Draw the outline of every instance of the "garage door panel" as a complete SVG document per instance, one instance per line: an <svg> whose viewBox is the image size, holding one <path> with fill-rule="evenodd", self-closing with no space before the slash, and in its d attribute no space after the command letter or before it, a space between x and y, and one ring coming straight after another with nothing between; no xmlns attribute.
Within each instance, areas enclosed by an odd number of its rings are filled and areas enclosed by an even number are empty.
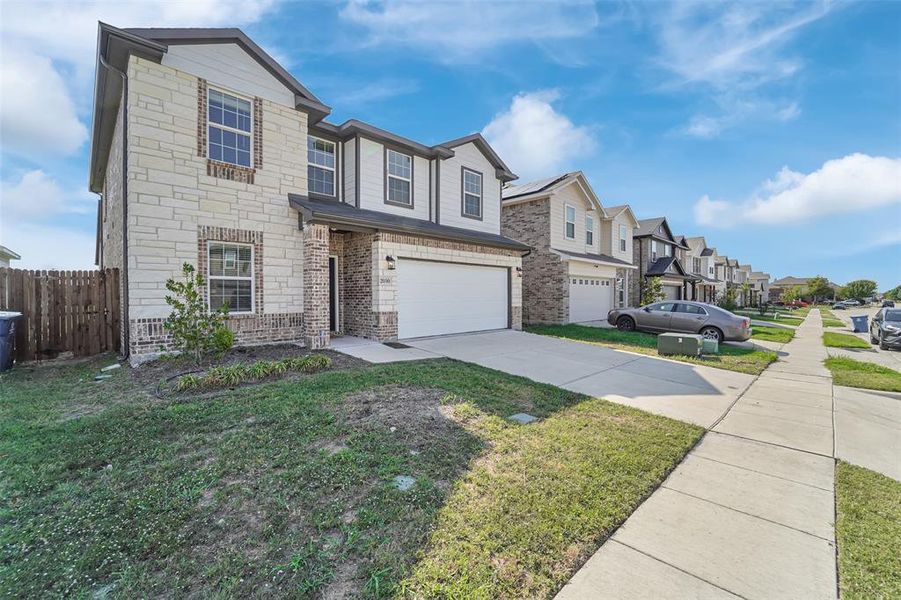
<svg viewBox="0 0 901 600"><path fill-rule="evenodd" d="M613 304L613 291L615 287L613 279L607 278L576 277L570 276L569 286L570 322L582 322L602 320L606 319L607 315Z"/></svg>
<svg viewBox="0 0 901 600"><path fill-rule="evenodd" d="M397 283L398 333L399 338L407 338L505 328L508 320L508 281L506 268L400 259L398 263Z"/></svg>

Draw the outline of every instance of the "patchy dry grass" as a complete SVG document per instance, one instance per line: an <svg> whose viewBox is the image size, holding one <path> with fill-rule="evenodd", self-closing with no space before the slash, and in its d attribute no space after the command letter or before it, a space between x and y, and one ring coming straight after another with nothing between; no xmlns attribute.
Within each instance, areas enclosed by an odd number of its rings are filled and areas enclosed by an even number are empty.
<svg viewBox="0 0 901 600"><path fill-rule="evenodd" d="M657 356L657 336L649 333L621 331L614 329L569 324L567 325L538 325L528 326L526 330L532 333L552 336L595 344L613 348ZM776 352L757 350L721 345L717 355L698 357L671 355L665 358L694 364L698 364L750 374L759 374L771 363L777 360Z"/></svg>
<svg viewBox="0 0 901 600"><path fill-rule="evenodd" d="M823 362L830 371L835 385L885 391L901 392L901 372L869 362L855 360L850 358L833 356L828 358Z"/></svg>
<svg viewBox="0 0 901 600"><path fill-rule="evenodd" d="M837 514L836 531L839 560L839 579L842 597L848 599L901 598L901 483L876 472L839 461L836 470L836 492Z"/></svg>
<svg viewBox="0 0 901 600"><path fill-rule="evenodd" d="M32 370L19 368L0 376L0 496L0 589L14 597L114 595L120 597L193 596L382 597L400 595L503 598L552 595L592 551L655 488L700 436L700 428L449 359L414 363L350 368L197 396L156 399L124 368L102 384L91 381L102 361ZM543 419L523 427L503 418L523 410ZM401 492L392 483L399 474L416 478L411 490Z"/></svg>

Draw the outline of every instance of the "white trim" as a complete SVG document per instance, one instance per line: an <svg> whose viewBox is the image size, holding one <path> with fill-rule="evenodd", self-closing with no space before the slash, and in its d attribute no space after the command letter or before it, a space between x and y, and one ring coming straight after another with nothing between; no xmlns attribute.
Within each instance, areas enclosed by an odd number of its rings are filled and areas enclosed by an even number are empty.
<svg viewBox="0 0 901 600"><path fill-rule="evenodd" d="M385 180L385 201L389 203L397 204L405 206L413 206L413 183L414 157L412 154L408 154L389 148L385 148L385 164L384 166L386 179ZM406 178L402 176L391 174L389 170L390 158L391 153L406 157L410 159L410 177ZM409 185L409 202L404 202L390 199L390 188L389 184L391 177L400 181L406 181Z"/></svg>
<svg viewBox="0 0 901 600"><path fill-rule="evenodd" d="M613 262L607 261L601 258L593 259L582 257L576 257L564 251L561 251L551 248L550 252L559 256L565 261L584 262L590 264L599 264L608 266L612 266L617 268L630 269L634 270L638 268L637 266L630 264L624 264L617 262Z"/></svg>
<svg viewBox="0 0 901 600"><path fill-rule="evenodd" d="M206 130L207 145L206 152L209 159L243 168L254 169L254 103L253 98L235 92L227 91L223 88L218 86L208 84L207 88L206 103ZM215 91L222 94L228 95L247 102L250 104L250 131L247 131L212 122L210 118L209 95L210 91ZM249 165L242 165L236 162L232 163L223 159L212 159L210 151L210 146L211 142L209 132L210 126L226 131L232 132L238 135L249 137Z"/></svg>
<svg viewBox="0 0 901 600"><path fill-rule="evenodd" d="M595 235L595 230L594 226L595 220L593 214L586 213L585 223L586 237L585 242L587 246L594 247ZM591 241L588 240L589 233L591 237ZM591 226L589 228L589 222Z"/></svg>
<svg viewBox="0 0 901 600"><path fill-rule="evenodd" d="M564 239L575 240L576 238L576 208L568 203L564 203ZM568 235L567 226L569 223L573 223L573 236ZM573 216L573 220L569 221L567 218L567 209L572 209Z"/></svg>
<svg viewBox="0 0 901 600"><path fill-rule="evenodd" d="M461 212L463 216L472 218L483 219L483 214L484 193L483 186L483 177L482 173L464 166L461 169L463 179L461 183L462 193L463 194ZM476 196L475 194L466 191L466 181L465 177L467 172L478 177L479 183L479 192L478 196L479 208L478 214L474 214L466 213L466 196Z"/></svg>
<svg viewBox="0 0 901 600"><path fill-rule="evenodd" d="M309 148L307 148L307 164L312 167L322 169L326 171L331 171L333 183L333 193L331 194L311 190L308 181L308 192L334 197L338 199L338 183L337 179L338 159L338 144L333 141L308 134L306 138L332 145L332 153L334 160L334 167L331 167L309 162Z"/></svg>
<svg viewBox="0 0 901 600"><path fill-rule="evenodd" d="M214 280L236 280L245 281L249 280L251 284L251 307L249 311L237 311L229 310L229 315L236 315L255 314L255 265L254 261L255 257L254 245L251 243L231 242L212 239L206 240L207 263L206 281L206 293L207 307L210 308L210 288L209 283ZM251 269L250 276L214 276L210 274L211 261L210 256L210 249L213 244L250 247L250 263Z"/></svg>
<svg viewBox="0 0 901 600"><path fill-rule="evenodd" d="M628 246L627 239L628 235L627 226L623 224L619 224L619 238L620 242L619 246L620 250L619 251L624 253L628 251Z"/></svg>

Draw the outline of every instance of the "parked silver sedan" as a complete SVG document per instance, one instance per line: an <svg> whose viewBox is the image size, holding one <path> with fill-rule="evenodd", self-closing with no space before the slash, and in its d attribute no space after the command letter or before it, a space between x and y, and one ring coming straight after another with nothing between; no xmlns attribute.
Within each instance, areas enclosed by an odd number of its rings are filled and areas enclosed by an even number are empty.
<svg viewBox="0 0 901 600"><path fill-rule="evenodd" d="M699 334L709 339L714 339L719 342L728 341L746 341L751 337L750 318L739 316L716 306L704 303L691 301L661 301L638 308L630 308L614 309L609 312L607 319L609 323L624 331L638 330L657 333L664 332L675 332Z"/></svg>

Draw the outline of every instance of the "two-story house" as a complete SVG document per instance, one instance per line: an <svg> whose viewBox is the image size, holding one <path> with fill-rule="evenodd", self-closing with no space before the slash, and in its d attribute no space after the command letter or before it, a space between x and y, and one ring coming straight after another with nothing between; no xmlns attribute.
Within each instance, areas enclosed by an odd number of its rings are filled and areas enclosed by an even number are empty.
<svg viewBox="0 0 901 600"><path fill-rule="evenodd" d="M695 237L685 238L685 242L688 247L683 265L695 278L692 284L692 300L708 303L715 303L717 296L717 283L714 257L716 252L715 248L708 248L704 237Z"/></svg>
<svg viewBox="0 0 901 600"><path fill-rule="evenodd" d="M582 172L574 172L521 185L508 185L503 190L501 234L530 246L532 250L523 260L523 282L522 286L523 320L528 323L561 323L603 320L611 308L624 305L632 270L632 232L637 222L630 208L624 205L605 209Z"/></svg>
<svg viewBox="0 0 901 600"><path fill-rule="evenodd" d="M750 276L753 270L751 264L739 264L736 270L736 283L738 287L738 293L737 300L740 306L751 306L753 297L750 279Z"/></svg>
<svg viewBox="0 0 901 600"><path fill-rule="evenodd" d="M325 120L331 109L238 29L119 29L102 23L99 28L89 189L99 194L98 264L121 269L122 333L124 351L137 355L154 352L171 344L163 323L170 310L165 300L167 279L180 277L182 263L192 263L204 277L208 304L213 309L227 303L238 344L297 340L312 348L327 346L332 335L343 334L382 340L521 326L521 257L529 246L500 235L501 187L516 177L478 133L430 146L353 119L338 125Z"/></svg>
<svg viewBox="0 0 901 600"><path fill-rule="evenodd" d="M748 280L751 293L750 298L750 306L759 306L769 302L770 275L765 272L751 271Z"/></svg>
<svg viewBox="0 0 901 600"><path fill-rule="evenodd" d="M666 299L689 299L690 282L695 279L684 267L678 254L689 249L673 235L665 217L656 218L639 220L633 235L633 264L638 268L630 289L630 303L635 306L640 305L641 295L641 282L648 278L660 278L663 293Z"/></svg>

